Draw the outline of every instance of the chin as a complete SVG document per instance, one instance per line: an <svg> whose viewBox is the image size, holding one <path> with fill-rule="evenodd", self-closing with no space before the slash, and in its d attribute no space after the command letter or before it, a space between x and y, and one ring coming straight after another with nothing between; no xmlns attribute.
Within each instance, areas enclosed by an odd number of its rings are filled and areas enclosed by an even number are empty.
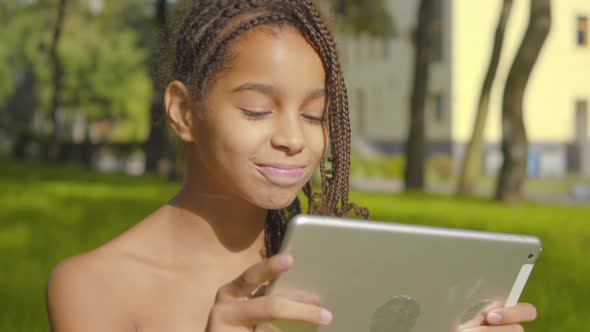
<svg viewBox="0 0 590 332"><path fill-rule="evenodd" d="M296 199L298 191L293 192L292 190L289 191L285 190L285 192L279 192L281 193L274 192L270 193L263 199L258 199L253 202L256 205L269 210L275 210L282 209L287 207Z"/></svg>

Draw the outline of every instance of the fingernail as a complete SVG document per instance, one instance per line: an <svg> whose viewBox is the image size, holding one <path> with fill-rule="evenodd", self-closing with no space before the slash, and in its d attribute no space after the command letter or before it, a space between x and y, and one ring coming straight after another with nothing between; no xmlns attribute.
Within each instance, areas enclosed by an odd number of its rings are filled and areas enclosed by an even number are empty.
<svg viewBox="0 0 590 332"><path fill-rule="evenodd" d="M293 257L290 255L284 255L280 258L279 263L281 269L286 268L288 268L293 262Z"/></svg>
<svg viewBox="0 0 590 332"><path fill-rule="evenodd" d="M322 309L320 313L320 323L323 325L327 325L332 321L333 317L332 313L324 309Z"/></svg>
<svg viewBox="0 0 590 332"><path fill-rule="evenodd" d="M502 315L498 314L500 313L493 312L488 314L487 319L488 323L492 324L496 324L500 323L502 319Z"/></svg>

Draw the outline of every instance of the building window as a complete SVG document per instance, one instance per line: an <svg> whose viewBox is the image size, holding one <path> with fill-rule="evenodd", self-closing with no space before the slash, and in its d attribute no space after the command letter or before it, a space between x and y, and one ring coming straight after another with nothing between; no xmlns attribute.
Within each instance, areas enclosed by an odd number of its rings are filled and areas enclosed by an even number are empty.
<svg viewBox="0 0 590 332"><path fill-rule="evenodd" d="M443 95L439 94L434 96L434 116L437 123L443 123L445 120L445 108Z"/></svg>
<svg viewBox="0 0 590 332"><path fill-rule="evenodd" d="M586 16L578 16L577 21L577 45L581 46L585 46L588 45L588 17Z"/></svg>
<svg viewBox="0 0 590 332"><path fill-rule="evenodd" d="M575 121L574 125L575 129L574 136L574 145L570 161L570 169L576 172L579 172L583 174L590 174L590 144L588 128L588 120L590 107L588 99L580 98L575 101Z"/></svg>
<svg viewBox="0 0 590 332"><path fill-rule="evenodd" d="M391 46L390 41L384 38L382 41L383 45L382 46L382 52L383 58L385 61L389 60L391 55L390 52L390 48Z"/></svg>
<svg viewBox="0 0 590 332"><path fill-rule="evenodd" d="M588 138L588 108L589 110L588 100L584 99L577 99L575 102L575 138L577 142L585 142Z"/></svg>
<svg viewBox="0 0 590 332"><path fill-rule="evenodd" d="M373 63L378 60L381 53L380 46L381 48L381 41L379 38L371 37L369 40L369 59L368 57L369 63Z"/></svg>

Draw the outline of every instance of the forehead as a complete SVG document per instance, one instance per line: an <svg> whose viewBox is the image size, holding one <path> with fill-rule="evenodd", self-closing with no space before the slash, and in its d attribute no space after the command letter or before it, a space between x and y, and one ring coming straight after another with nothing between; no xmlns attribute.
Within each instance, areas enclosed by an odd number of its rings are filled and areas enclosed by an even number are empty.
<svg viewBox="0 0 590 332"><path fill-rule="evenodd" d="M246 31L231 44L229 70L223 75L238 80L256 80L264 83L298 85L302 88L323 88L325 84L325 71L319 55L310 43L295 28L289 27L262 26Z"/></svg>

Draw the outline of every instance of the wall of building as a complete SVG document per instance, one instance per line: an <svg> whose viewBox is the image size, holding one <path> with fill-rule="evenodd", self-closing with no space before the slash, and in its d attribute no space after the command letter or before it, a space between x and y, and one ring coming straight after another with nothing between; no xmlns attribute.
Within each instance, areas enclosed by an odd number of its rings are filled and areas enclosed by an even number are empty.
<svg viewBox="0 0 590 332"><path fill-rule="evenodd" d="M353 132L357 143L361 138L383 152L398 153L402 151L407 134L413 73L414 49L411 38L416 24L419 1L387 0L398 34L387 41L364 36L338 35L349 91ZM549 160L554 169L572 170L572 161L582 167L590 162L590 156L571 156L577 151L590 151L586 138L585 148L574 142L576 125L576 102L587 100L590 104L590 46L578 47L576 37L578 15L590 16L590 0L561 0L553 2L553 27L530 79L524 100L525 120L529 137L534 146L532 160ZM465 144L470 137L481 86L489 60L495 30L502 0L441 0L442 32L442 58L432 64L428 99L426 109L427 136L432 152L446 152L454 149L455 160L459 161ZM500 119L503 89L508 72L527 26L529 14L529 1L519 0L514 2L505 37L504 49L491 95L489 120L485 133L485 140L492 145L501 139ZM565 158L567 162L553 162L557 157ZM590 129L590 123L586 119L585 127Z"/></svg>
<svg viewBox="0 0 590 332"><path fill-rule="evenodd" d="M535 142L571 142L574 137L575 104L577 99L590 100L590 46L580 47L576 45L576 20L578 15L590 16L590 0L562 0L553 2L553 20L552 30L533 72L524 99L525 121L530 139ZM453 0L452 4L453 20L452 29L454 52L452 63L453 90L452 107L455 115L453 121L453 140L465 143L470 135L476 106L481 86L489 60L494 33L502 0ZM503 87L515 54L520 44L528 22L529 8L529 1L514 1L512 13L508 23L504 49L493 90L490 106L490 117L485 136L488 141L497 142L501 136L501 128L500 124Z"/></svg>
<svg viewBox="0 0 590 332"><path fill-rule="evenodd" d="M391 0L387 3L391 11L397 32L396 37L386 40L366 36L342 35L338 36L349 91L353 132L356 137L374 142L381 149L396 151L406 138L409 119L409 113L413 72L414 50L412 43L412 34L415 27L418 7L418 1ZM426 113L428 140L450 144L452 118L450 108L451 40L450 7L444 5L445 1L441 7L442 25L442 59L431 66L431 74Z"/></svg>

